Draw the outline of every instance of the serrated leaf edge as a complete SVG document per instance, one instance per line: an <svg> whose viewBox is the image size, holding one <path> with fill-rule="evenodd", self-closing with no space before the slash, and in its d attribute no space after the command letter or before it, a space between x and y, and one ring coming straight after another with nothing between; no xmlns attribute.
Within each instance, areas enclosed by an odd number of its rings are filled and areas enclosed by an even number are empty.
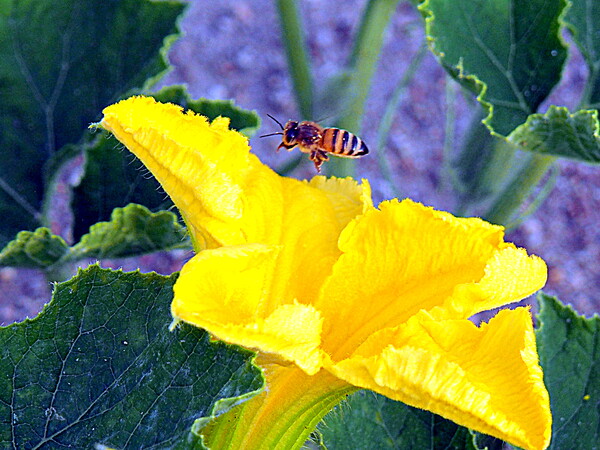
<svg viewBox="0 0 600 450"><path fill-rule="evenodd" d="M429 29L435 18L434 13L428 7L431 0L425 0L418 5L419 12L423 15L425 22L426 39L430 50L440 62L444 66L457 71L457 78L471 81L478 90L476 98L477 102L480 103L487 113L486 117L481 121L488 129L492 135L507 140L507 136L497 133L491 125L494 114L494 105L485 100L488 84L481 80L474 74L466 74L461 58L456 66L449 64L444 61L445 54L435 48L436 39L430 35ZM565 6L557 18L560 31L569 25L565 20L567 12L570 7L570 0L565 0ZM558 33L558 39L567 51L570 45L563 38L562 33Z"/></svg>

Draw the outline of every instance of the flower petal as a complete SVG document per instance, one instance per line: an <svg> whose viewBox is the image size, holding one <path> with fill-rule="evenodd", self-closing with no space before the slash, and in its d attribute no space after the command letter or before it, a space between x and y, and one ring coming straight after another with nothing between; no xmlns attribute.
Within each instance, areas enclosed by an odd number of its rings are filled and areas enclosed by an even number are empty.
<svg viewBox="0 0 600 450"><path fill-rule="evenodd" d="M308 183L279 176L250 153L246 138L236 132L227 129L228 121L219 117L211 125L204 117L190 113L184 114L181 107L155 102L153 98L133 97L105 109L101 124L137 155L156 177L180 210L196 243L196 249L255 243L278 246L277 261L278 275L271 278L271 286L264 289L271 294L263 301L271 303L265 310L273 311L276 305L297 302L308 304L316 299L320 287L338 256L337 239L343 227L354 217L371 204L369 185L365 182L361 187L353 179L327 180L320 177Z"/></svg>
<svg viewBox="0 0 600 450"><path fill-rule="evenodd" d="M177 318L205 329L217 338L232 343L278 355L281 359L294 362L308 373L315 373L320 369L322 356L319 349L322 320L319 313L314 307L296 303L267 308L265 288L269 283L273 273L273 265L277 259L278 249L260 244L249 244L203 251L186 263L174 287L175 296L172 305L172 314Z"/></svg>
<svg viewBox="0 0 600 450"><path fill-rule="evenodd" d="M349 177L345 178L327 178L323 176L315 176L307 183L311 186L321 190L326 194L332 205L341 228L345 227L352 219L372 208L371 190L367 179L362 179L362 184L359 185L355 180Z"/></svg>
<svg viewBox="0 0 600 450"><path fill-rule="evenodd" d="M409 200L382 202L379 210L372 210L352 221L341 234L338 245L342 252L323 288L316 306L325 318L323 344L325 350L335 360L346 358L369 336L377 330L398 326L422 309L435 311L438 318L466 318L485 307L492 307L518 300L541 287L545 281L545 266L541 260L528 258L525 252L503 242L503 228L477 219L457 218L448 213L437 211ZM508 276L518 276L518 284L513 279L501 281Z"/></svg>
<svg viewBox="0 0 600 450"><path fill-rule="evenodd" d="M330 370L339 377L355 385L370 389L413 406L429 410L475 430L498 437L523 448L542 449L550 443L551 419L548 393L545 389L535 347L535 338L529 312L525 307L501 312L487 324L478 328L467 320L435 320L423 311L406 325L374 334L352 357L333 366Z"/></svg>
<svg viewBox="0 0 600 450"><path fill-rule="evenodd" d="M155 176L180 210L192 232L193 237L200 240L204 239L209 247L226 244L240 244L245 242L243 233L239 224L243 211L242 187L251 169L258 170L261 164L250 154L247 139L239 133L228 129L229 119L219 117L211 124L203 117L190 112L184 114L182 108L176 105L159 103L150 97L132 97L103 109L104 117L100 124L113 134L134 153Z"/></svg>
<svg viewBox="0 0 600 450"><path fill-rule="evenodd" d="M479 282L466 284L457 287L444 305L445 311L436 308L439 318L448 317L469 317L477 313L499 307L522 299L532 294L543 287L547 280L547 266L542 259L534 255L528 256L525 249L516 247L512 244L507 243L493 254L487 262L484 275Z"/></svg>

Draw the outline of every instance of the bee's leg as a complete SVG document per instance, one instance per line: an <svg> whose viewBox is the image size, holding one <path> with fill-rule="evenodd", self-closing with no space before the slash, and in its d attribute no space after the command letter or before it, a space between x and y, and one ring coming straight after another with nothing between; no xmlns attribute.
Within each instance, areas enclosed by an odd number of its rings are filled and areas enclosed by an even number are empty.
<svg viewBox="0 0 600 450"><path fill-rule="evenodd" d="M318 172L320 173L320 167L322 164L324 162L319 159L317 151L311 151L310 154L309 158L314 164L317 171Z"/></svg>
<svg viewBox="0 0 600 450"><path fill-rule="evenodd" d="M310 160L313 161L313 162L318 173L320 173L320 168L324 161L328 160L329 159L326 153L320 150L314 150L316 151L311 151L310 156Z"/></svg>

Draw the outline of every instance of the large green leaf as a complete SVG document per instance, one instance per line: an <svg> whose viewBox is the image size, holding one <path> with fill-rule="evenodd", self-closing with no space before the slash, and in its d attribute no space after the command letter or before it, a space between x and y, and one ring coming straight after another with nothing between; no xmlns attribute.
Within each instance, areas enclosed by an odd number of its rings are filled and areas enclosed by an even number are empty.
<svg viewBox="0 0 600 450"><path fill-rule="evenodd" d="M477 448L474 443L474 437L469 430L430 412L414 408L369 391L360 391L351 396L325 417L318 428L325 446L330 450L349 448L347 444L352 443L352 449L473 449Z"/></svg>
<svg viewBox="0 0 600 450"><path fill-rule="evenodd" d="M560 37L560 17L567 4L566 0L427 0L419 7L426 16L426 30L431 47L447 69L464 85L476 92L480 101L488 110L487 124L497 133L506 136L516 127L524 122L530 114L534 113L560 79L566 56L566 49Z"/></svg>
<svg viewBox="0 0 600 450"><path fill-rule="evenodd" d="M151 174L146 170L138 159L130 153L111 135L104 131L97 131L97 136L84 146L86 161L84 168L84 176L74 191L72 201L73 212L75 217L74 230L75 239L79 239L95 222L108 220L114 208L133 203L141 204L153 211L170 208L172 203ZM175 103L193 111L207 116L212 119L220 115L231 118L231 127L248 135L252 135L260 125L260 119L254 111L248 111L235 106L232 101L208 100L204 99L192 100L182 86L171 86L151 95L159 101Z"/></svg>
<svg viewBox="0 0 600 450"><path fill-rule="evenodd" d="M97 119L101 110L131 88L146 86L149 78L155 78L167 68L161 50L165 48L166 36L176 32L176 20L185 7L182 3L141 0L0 0L0 138L0 217L0 246L24 229L33 229L45 221L39 214L45 193L44 178L52 178L43 174L45 163L64 145L78 141L88 124Z"/></svg>
<svg viewBox="0 0 600 450"><path fill-rule="evenodd" d="M571 0L571 5L567 13L565 20L568 24L573 34L574 39L582 54L588 67L588 76L583 103L583 107L599 109L600 103L600 2L593 0Z"/></svg>
<svg viewBox="0 0 600 450"><path fill-rule="evenodd" d="M594 110L584 110L571 114L565 107L557 107L552 105L545 114L533 114L527 119L526 123L520 126L511 133L507 140L525 150L583 161L589 163L600 163L600 142L598 118L598 112Z"/></svg>
<svg viewBox="0 0 600 450"><path fill-rule="evenodd" d="M209 413L213 404L220 399L245 396L261 388L263 381L259 370L251 364L252 354L233 346L212 343L204 331L182 324L170 333L172 288L176 277L105 270L93 265L56 288L52 300L36 318L0 329L0 448L93 448L95 443L118 449L149 448L171 448L187 438L194 419Z"/></svg>
<svg viewBox="0 0 600 450"><path fill-rule="evenodd" d="M563 305L556 298L541 294L537 297L541 307L538 319L541 324L536 333L541 364L543 368L545 382L549 392L553 417L553 436L550 449L588 449L597 448L600 438L600 411L598 407L600 400L600 318L596 316L590 319L577 315L571 307Z"/></svg>

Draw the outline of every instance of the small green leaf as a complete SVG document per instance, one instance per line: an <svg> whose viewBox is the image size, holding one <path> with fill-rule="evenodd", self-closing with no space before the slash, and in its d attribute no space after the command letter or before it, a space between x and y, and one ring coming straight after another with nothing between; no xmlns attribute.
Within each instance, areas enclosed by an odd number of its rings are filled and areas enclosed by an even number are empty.
<svg viewBox="0 0 600 450"><path fill-rule="evenodd" d="M52 300L36 318L0 329L0 448L94 448L95 444L121 449L183 447L195 418L208 413L215 402L226 397L242 397L261 388L263 381L261 373L252 363L253 353L232 346L211 342L207 333L187 325L181 325L170 333L172 288L176 277L105 270L94 265L56 287Z"/></svg>
<svg viewBox="0 0 600 450"><path fill-rule="evenodd" d="M588 77L585 89L584 97L582 103L585 108L592 108L596 109L600 107L600 32L600 3L593 0L571 0L571 5L566 14L565 20L573 34L574 39L584 58L588 68Z"/></svg>
<svg viewBox="0 0 600 450"><path fill-rule="evenodd" d="M40 215L46 188L44 180L52 178L52 174L44 173L45 164L64 145L79 141L88 124L98 118L101 109L131 89L145 87L168 67L164 59L164 50L175 39L166 37L177 32L176 21L186 5L172 1L125 0L117 1L71 0L0 0L0 147L2 151L0 164L0 245L4 245L20 231L45 224L45 218Z"/></svg>
<svg viewBox="0 0 600 450"><path fill-rule="evenodd" d="M145 207L137 204L130 204L123 208L114 208L110 222L101 222L92 226L89 233L83 236L80 242L73 247L69 259L76 260L87 258L114 258L135 256L147 253L178 248L191 248L186 229L179 224L176 214L166 211L161 211L153 213Z"/></svg>
<svg viewBox="0 0 600 450"><path fill-rule="evenodd" d="M577 315L570 306L565 306L556 299L542 293L537 297L541 308L538 318L541 325L536 332L540 362L544 372L544 380L549 392L553 419L553 437L549 449L589 449L596 448L600 439L600 319L597 315L590 319Z"/></svg>
<svg viewBox="0 0 600 450"><path fill-rule="evenodd" d="M157 101L174 103L207 117L212 120L219 116L230 117L230 128L239 131L249 137L253 136L260 126L260 118L255 111L246 110L236 106L232 100L211 100L202 98L194 100L190 97L184 86L175 85L166 87L155 93L151 94Z"/></svg>
<svg viewBox="0 0 600 450"><path fill-rule="evenodd" d="M527 119L526 123L520 126L509 135L508 140L522 149L545 154L574 159L590 163L600 163L600 142L598 116L598 110L582 110L570 115L568 108L551 105L548 111L544 114L533 114Z"/></svg>
<svg viewBox="0 0 600 450"><path fill-rule="evenodd" d="M84 168L84 175L79 184L74 190L71 205L76 219L73 232L75 239L80 239L96 221L108 221L114 208L122 207L130 203L142 204L152 211L172 208L173 204L152 175L144 168L142 163L111 135L99 129L94 139L84 145L86 160ZM151 95L158 101L175 103L193 111L207 116L212 119L220 115L230 117L232 128L250 135L258 129L261 121L255 112L242 109L234 105L232 101L192 100L182 86L171 86L163 89Z"/></svg>
<svg viewBox="0 0 600 450"><path fill-rule="evenodd" d="M352 448L363 449L453 449L477 449L474 443L474 437L469 430L430 412L411 407L370 391L359 391L348 398L325 417L318 427L326 447L331 450L348 448L348 443L352 442Z"/></svg>
<svg viewBox="0 0 600 450"><path fill-rule="evenodd" d="M84 235L79 243L69 248L61 237L54 235L46 228L39 228L35 232L23 231L0 252L0 266L9 266L42 269L54 269L67 262L90 258L98 259L131 257L153 252L192 248L185 228L179 224L176 214L166 211L153 213L143 206L129 203L125 208L117 208L113 211L110 221L97 223L91 227L89 233Z"/></svg>
<svg viewBox="0 0 600 450"><path fill-rule="evenodd" d="M0 252L0 266L11 266L29 268L44 269L50 267L58 261L68 252L69 248L62 238L51 233L50 229L44 228L38 228L34 232L26 231L22 231L18 233L16 239L8 243L4 249Z"/></svg>
<svg viewBox="0 0 600 450"><path fill-rule="evenodd" d="M426 31L432 49L449 72L465 86L478 94L478 99L490 113L484 122L496 133L506 136L515 128L524 122L530 114L534 113L560 79L566 56L566 48L560 37L561 16L567 4L566 0L427 0L419 8L426 16Z"/></svg>

